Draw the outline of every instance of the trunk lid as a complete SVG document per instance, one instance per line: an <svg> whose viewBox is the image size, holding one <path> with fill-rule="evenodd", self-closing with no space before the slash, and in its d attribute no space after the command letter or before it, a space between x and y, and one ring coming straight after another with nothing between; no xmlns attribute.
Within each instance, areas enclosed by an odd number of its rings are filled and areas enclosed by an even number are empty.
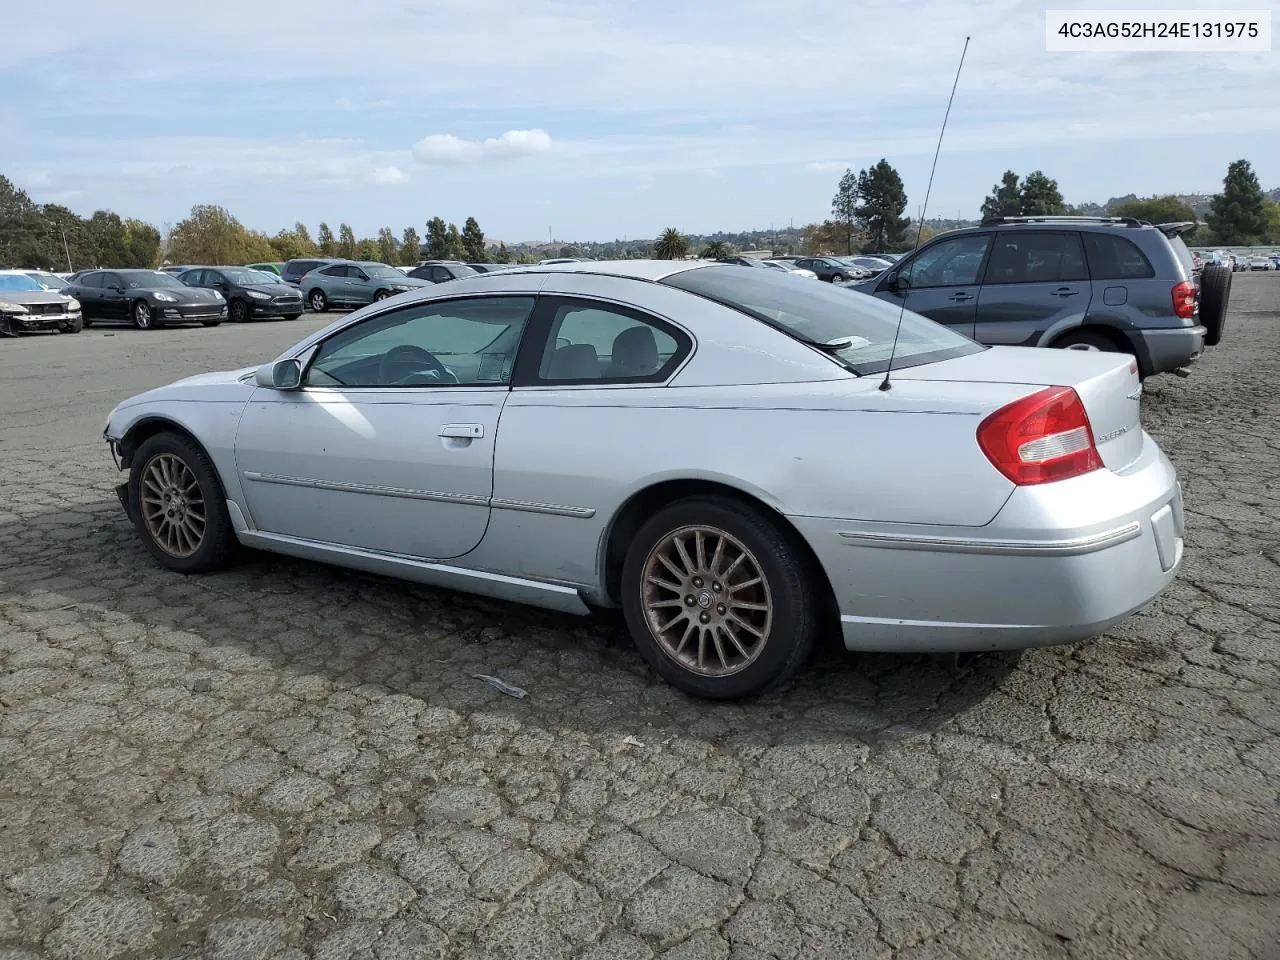
<svg viewBox="0 0 1280 960"><path fill-rule="evenodd" d="M1121 471L1139 458L1144 444L1140 418L1141 384L1135 359L1127 354L1032 347L992 347L984 351L955 359L894 371L893 379L932 381L963 381L1026 385L1029 393L1047 386L1068 386L1075 389L1088 415L1096 447L1106 467L1113 471Z"/></svg>

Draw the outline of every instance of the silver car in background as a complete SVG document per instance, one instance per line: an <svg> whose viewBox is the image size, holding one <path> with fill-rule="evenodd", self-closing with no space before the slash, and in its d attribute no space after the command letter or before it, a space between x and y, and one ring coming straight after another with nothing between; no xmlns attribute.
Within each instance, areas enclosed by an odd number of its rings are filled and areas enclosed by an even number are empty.
<svg viewBox="0 0 1280 960"><path fill-rule="evenodd" d="M1100 632L1144 606L1173 579L1183 551L1183 507L1174 468L1139 423L1140 385L1133 359L1125 355L983 346L913 313L822 283L801 283L781 272L697 261L643 261L520 267L406 293L343 317L259 367L194 376L126 400L111 413L104 434L128 480L117 491L146 548L162 565L185 574L217 569L242 545L578 614L619 606L639 650L658 673L686 692L715 699L749 696L797 668L823 631L838 632L849 650L911 651L992 650L1076 641Z"/></svg>

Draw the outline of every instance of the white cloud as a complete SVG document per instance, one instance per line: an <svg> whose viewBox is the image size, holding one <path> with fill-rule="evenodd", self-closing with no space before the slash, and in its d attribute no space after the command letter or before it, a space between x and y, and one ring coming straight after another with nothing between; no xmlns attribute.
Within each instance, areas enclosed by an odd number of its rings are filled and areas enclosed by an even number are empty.
<svg viewBox="0 0 1280 960"><path fill-rule="evenodd" d="M368 178L371 183L386 185L402 184L409 181L409 176L397 166L389 166L377 167L371 170Z"/></svg>
<svg viewBox="0 0 1280 960"><path fill-rule="evenodd" d="M852 164L840 161L818 161L807 163L804 168L807 171L821 173L843 173L844 170L851 168Z"/></svg>
<svg viewBox="0 0 1280 960"><path fill-rule="evenodd" d="M481 140L465 140L453 134L434 134L423 138L412 149L414 157L424 164L452 166L471 165L492 160L497 161L548 153L552 147L552 138L542 129L510 130L498 137Z"/></svg>

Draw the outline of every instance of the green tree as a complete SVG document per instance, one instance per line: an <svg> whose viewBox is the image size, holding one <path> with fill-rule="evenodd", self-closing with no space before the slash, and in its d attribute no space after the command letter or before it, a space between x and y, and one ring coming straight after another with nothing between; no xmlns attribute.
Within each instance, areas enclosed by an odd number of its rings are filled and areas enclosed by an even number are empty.
<svg viewBox="0 0 1280 960"><path fill-rule="evenodd" d="M281 229L274 237L270 238L269 243L273 251L273 256L269 259L288 260L296 258L315 255L318 251L309 236L301 237L297 231L299 224L292 230Z"/></svg>
<svg viewBox="0 0 1280 960"><path fill-rule="evenodd" d="M331 257L335 256L336 250L336 243L331 229L326 222L321 222L318 229L317 240L317 245L321 256L327 257Z"/></svg>
<svg viewBox="0 0 1280 960"><path fill-rule="evenodd" d="M675 227L668 227L654 243L653 254L656 259L672 260L681 259L686 256L689 248L689 242Z"/></svg>
<svg viewBox="0 0 1280 960"><path fill-rule="evenodd" d="M111 211L98 210L86 221L86 232L93 249L95 262L103 267L123 267L127 265L128 255L124 238L125 226L119 215Z"/></svg>
<svg viewBox="0 0 1280 960"><path fill-rule="evenodd" d="M1208 224L1222 245L1244 245L1263 241L1268 229L1264 194L1249 161L1241 159L1230 163L1223 184L1223 191L1212 198L1210 212L1207 217Z"/></svg>
<svg viewBox="0 0 1280 960"><path fill-rule="evenodd" d="M370 238L362 238L354 244L354 251L353 258L362 261L379 262L381 259L381 250L377 240Z"/></svg>
<svg viewBox="0 0 1280 960"><path fill-rule="evenodd" d="M901 217L908 201L899 173L882 158L877 164L858 173L856 187L857 205L854 210L857 226L868 235L864 247L869 253L895 250L903 245L910 219ZM852 234L848 240L852 246Z"/></svg>
<svg viewBox="0 0 1280 960"><path fill-rule="evenodd" d="M189 217L178 223L169 233L169 258L176 263L237 264L272 258L273 251L263 234L251 234L240 222L225 209L216 205L196 205L192 209ZM108 214L103 218L102 233L108 233L111 225L105 221L115 214ZM96 213L90 225L100 217Z"/></svg>
<svg viewBox="0 0 1280 960"><path fill-rule="evenodd" d="M121 265L139 268L153 269L159 266L160 259L161 237L159 230L150 224L132 218L125 221L123 225L123 245L126 263Z"/></svg>
<svg viewBox="0 0 1280 960"><path fill-rule="evenodd" d="M858 228L859 188L859 175L854 174L851 169L846 169L840 180L832 202L832 214L835 221L843 226L844 232L842 253L848 254L854 251L854 238Z"/></svg>
<svg viewBox="0 0 1280 960"><path fill-rule="evenodd" d="M484 234L475 218L469 216L466 220L461 235L461 241L466 260L473 262L487 262L487 254Z"/></svg>
<svg viewBox="0 0 1280 960"><path fill-rule="evenodd" d="M717 259L725 257L729 255L729 247L723 240L713 240L705 245L699 256L704 259Z"/></svg>
<svg viewBox="0 0 1280 960"><path fill-rule="evenodd" d="M341 223L339 229L337 244L337 256L343 258L351 258L355 256L356 248L356 240L352 229L350 225L345 223Z"/></svg>
<svg viewBox="0 0 1280 960"><path fill-rule="evenodd" d="M992 194L985 199L980 209L983 220L1009 216L1019 216L1022 211L1022 202L1017 173L1011 170L1005 172L1000 183L993 186Z"/></svg>
<svg viewBox="0 0 1280 960"><path fill-rule="evenodd" d="M509 249L506 247L505 242L500 242L499 246L492 256L493 262L505 264L512 262L512 255Z"/></svg>
<svg viewBox="0 0 1280 960"><path fill-rule="evenodd" d="M465 259L466 253L461 234L455 224L449 222L446 236L447 254L446 259L457 260Z"/></svg>
<svg viewBox="0 0 1280 960"><path fill-rule="evenodd" d="M306 225L300 221L296 222L292 231L296 238L301 251L297 256L314 256L318 253L318 249L310 234Z"/></svg>
<svg viewBox="0 0 1280 960"><path fill-rule="evenodd" d="M393 233L390 227L383 226L378 233L377 244L378 254L376 258L390 265L397 265L399 261L399 250Z"/></svg>
<svg viewBox="0 0 1280 960"><path fill-rule="evenodd" d="M1197 217L1194 210L1173 194L1133 200L1117 205L1110 210L1110 215L1115 216L1131 217L1155 224L1177 222L1196 221Z"/></svg>
<svg viewBox="0 0 1280 960"><path fill-rule="evenodd" d="M1066 213L1066 206L1056 181L1046 176L1043 172L1036 170L1029 174L1023 179L1019 192L1021 215L1030 216L1060 215Z"/></svg>
<svg viewBox="0 0 1280 960"><path fill-rule="evenodd" d="M421 242L415 228L407 227L403 232L400 248L400 261L402 265L416 265L422 257Z"/></svg>
<svg viewBox="0 0 1280 960"><path fill-rule="evenodd" d="M1280 203L1268 200L1264 206L1267 223L1267 229L1266 242L1274 244L1280 244Z"/></svg>
<svg viewBox="0 0 1280 960"><path fill-rule="evenodd" d="M426 243L426 259L449 259L449 243L448 226L442 218L435 217L427 222Z"/></svg>
<svg viewBox="0 0 1280 960"><path fill-rule="evenodd" d="M47 247L51 264L55 269L68 269L68 257L71 264L70 269L75 270L97 265L96 252L89 243L84 220L66 207L54 204L44 204L39 211L48 231ZM0 228L0 239L5 231Z"/></svg>

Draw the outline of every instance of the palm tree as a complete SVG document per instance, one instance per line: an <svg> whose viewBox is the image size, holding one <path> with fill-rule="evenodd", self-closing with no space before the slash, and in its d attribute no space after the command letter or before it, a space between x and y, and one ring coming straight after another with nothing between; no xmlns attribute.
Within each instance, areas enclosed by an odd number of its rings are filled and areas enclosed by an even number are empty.
<svg viewBox="0 0 1280 960"><path fill-rule="evenodd" d="M689 246L688 242L679 232L676 228L672 227L666 229L654 244L654 258L672 260L681 259L687 254Z"/></svg>
<svg viewBox="0 0 1280 960"><path fill-rule="evenodd" d="M730 251L728 246L724 241L718 240L713 240L706 245L701 253L701 257L705 259L718 259L729 256Z"/></svg>

